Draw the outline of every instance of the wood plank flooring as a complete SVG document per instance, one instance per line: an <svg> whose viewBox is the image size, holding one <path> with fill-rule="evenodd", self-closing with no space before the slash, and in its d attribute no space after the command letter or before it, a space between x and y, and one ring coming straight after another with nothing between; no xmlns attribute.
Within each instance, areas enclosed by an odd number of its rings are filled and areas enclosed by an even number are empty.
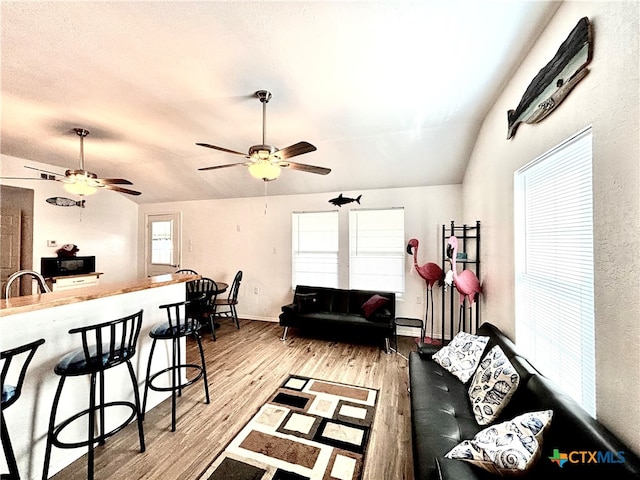
<svg viewBox="0 0 640 480"><path fill-rule="evenodd" d="M209 405L204 404L204 391L200 383L189 386L178 400L176 433L170 431L171 406L169 399L146 414L145 425L146 452L140 453L135 422L96 449L95 479L139 479L186 480L197 479L285 378L289 373L379 389L380 397L362 480L413 480L407 362L401 355L387 354L377 345L348 343L300 336L292 329L286 342L279 341L283 330L276 323L242 320L239 331L228 321L223 321L215 343L206 332L203 337L211 401ZM86 480L86 455L51 478L58 480ZM411 338L399 337L399 351L405 355L416 346ZM196 354L195 342L189 340L187 356L192 359Z"/></svg>

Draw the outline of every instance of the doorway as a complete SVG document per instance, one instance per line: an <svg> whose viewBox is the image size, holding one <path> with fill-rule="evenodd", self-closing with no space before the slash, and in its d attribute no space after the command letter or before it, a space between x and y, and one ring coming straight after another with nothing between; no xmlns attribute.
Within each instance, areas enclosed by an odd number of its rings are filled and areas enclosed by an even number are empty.
<svg viewBox="0 0 640 480"><path fill-rule="evenodd" d="M180 268L181 257L180 246L180 213L176 212L172 213L147 215L146 220L145 264L146 276L152 276L173 273Z"/></svg>
<svg viewBox="0 0 640 480"><path fill-rule="evenodd" d="M33 227L34 205L34 191L30 189L0 185L0 278L1 295L4 299L7 278L18 270L33 269ZM26 281L20 280L19 290L21 295L32 295L32 283L30 279Z"/></svg>

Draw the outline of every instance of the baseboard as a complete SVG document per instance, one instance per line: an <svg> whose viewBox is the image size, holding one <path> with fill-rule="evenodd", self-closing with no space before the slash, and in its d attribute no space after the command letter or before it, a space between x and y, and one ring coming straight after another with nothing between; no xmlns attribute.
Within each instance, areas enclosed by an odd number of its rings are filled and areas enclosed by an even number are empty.
<svg viewBox="0 0 640 480"><path fill-rule="evenodd" d="M245 319L255 321L262 321L274 323L278 323L280 318L276 317L266 317L250 315L239 315L240 320L241 319Z"/></svg>

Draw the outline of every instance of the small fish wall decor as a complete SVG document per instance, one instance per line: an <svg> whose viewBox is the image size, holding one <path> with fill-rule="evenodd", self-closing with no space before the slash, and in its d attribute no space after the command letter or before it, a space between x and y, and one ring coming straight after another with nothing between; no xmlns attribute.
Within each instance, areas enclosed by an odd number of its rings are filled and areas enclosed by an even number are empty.
<svg viewBox="0 0 640 480"><path fill-rule="evenodd" d="M72 207L76 206L81 208L85 208L85 204L86 200L77 201L64 197L51 197L46 199L47 203L57 206L66 207Z"/></svg>
<svg viewBox="0 0 640 480"><path fill-rule="evenodd" d="M590 22L587 17L582 17L562 44L553 58L534 78L526 90L516 109L508 111L508 134L507 139L511 139L515 134L519 124L523 122L530 124L538 123L550 114L564 99L577 84L590 72L586 67L592 59L592 31Z"/></svg>
<svg viewBox="0 0 640 480"><path fill-rule="evenodd" d="M339 196L331 199L328 202L336 206L342 207L340 206L354 202L358 202L356 203L360 204L360 200L362 196L363 195L360 195L356 198L344 197L342 193Z"/></svg>

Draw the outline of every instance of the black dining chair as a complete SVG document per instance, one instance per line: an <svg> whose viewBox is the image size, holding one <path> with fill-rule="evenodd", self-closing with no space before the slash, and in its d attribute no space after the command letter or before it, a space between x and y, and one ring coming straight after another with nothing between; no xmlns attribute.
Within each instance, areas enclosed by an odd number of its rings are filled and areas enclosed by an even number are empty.
<svg viewBox="0 0 640 480"><path fill-rule="evenodd" d="M243 273L240 269L236 274L229 291L227 298L217 298L215 302L215 311L213 315L213 319L220 318L231 318L239 330L240 327L236 307L238 303L238 293L241 281L242 281Z"/></svg>
<svg viewBox="0 0 640 480"><path fill-rule="evenodd" d="M190 303L187 309L187 315L198 320L203 327L208 326L210 327L213 340L216 341L214 318L216 305L215 304L219 289L217 284L213 279L204 277L199 279L186 282L186 299L195 301Z"/></svg>
<svg viewBox="0 0 640 480"><path fill-rule="evenodd" d="M176 271L175 274L188 274L197 275L199 274L195 271L191 269L180 269Z"/></svg>
<svg viewBox="0 0 640 480"><path fill-rule="evenodd" d="M167 321L156 325L151 330L149 335L153 340L149 357L146 376L142 411L144 417L149 389L162 392L171 392L172 404L171 431L176 431L176 394L181 397L182 389L202 379L204 387L206 403L210 404L206 367L200 335L201 324L198 320L187 315L187 310L189 306L200 301L205 296L203 293L200 297L189 300L159 306L167 312ZM151 374L151 364L157 340L166 340L171 341L171 362L168 367ZM200 365L192 363L181 363L181 339L190 335L196 340L200 355ZM157 378L170 372L171 381L169 386L154 385L153 381ZM195 371L196 375L191 378L186 378L187 371ZM183 380L182 372L185 372L185 380Z"/></svg>
<svg viewBox="0 0 640 480"><path fill-rule="evenodd" d="M20 396L28 367L34 356L38 348L46 342L43 338L38 340L12 349L4 351L0 353L0 360L2 364L1 376L2 392L0 409L1 423L0 437L2 441L4 454L9 471L8 475L2 474L0 478L5 479L19 480L20 477L5 418L5 410L16 402Z"/></svg>
<svg viewBox="0 0 640 480"><path fill-rule="evenodd" d="M59 448L74 448L88 446L87 467L87 479L94 480L94 444L104 445L107 439L124 428L136 417L137 421L140 446L140 452L145 452L145 444L138 386L134 370L131 361L136 352L136 346L141 327L143 310L136 313L116 320L69 330L69 334L81 334L82 347L67 353L55 366L54 371L60 378L53 402L48 430L42 480L47 480L52 448L54 445ZM89 407L55 426L55 419L63 387L67 377L76 377L90 375ZM105 371L122 364L127 365L133 391L134 402L128 401L105 401L105 390L109 388L104 379ZM60 435L66 427L83 416L88 416L87 439L77 441L61 440ZM125 407L131 410L131 414L119 425L105 433L105 409L111 407L121 408ZM99 416L99 428L96 436L96 416ZM96 404L96 386L99 382L98 400Z"/></svg>

